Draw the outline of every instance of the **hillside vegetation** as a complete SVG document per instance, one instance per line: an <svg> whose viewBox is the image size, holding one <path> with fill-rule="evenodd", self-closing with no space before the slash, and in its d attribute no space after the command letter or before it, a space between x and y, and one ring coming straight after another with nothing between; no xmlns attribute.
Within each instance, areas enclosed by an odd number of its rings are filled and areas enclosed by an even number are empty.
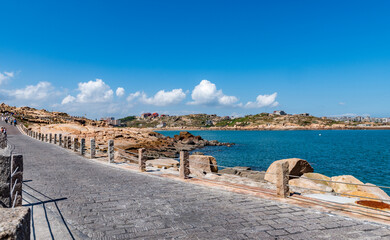
<svg viewBox="0 0 390 240"><path fill-rule="evenodd" d="M354 124L347 124L343 122L339 122L325 118L320 118L312 116L294 115L280 115L264 113L253 115L249 115L242 117L233 118L227 117L222 117L215 115L199 114L195 114L180 116L174 116L152 117L145 118L132 116L121 119L122 123L128 127L145 128L150 127L165 128L181 128L179 127L188 128L276 128L293 127L297 128L301 127L305 128L310 127L326 128L327 127L335 127L354 126Z"/></svg>

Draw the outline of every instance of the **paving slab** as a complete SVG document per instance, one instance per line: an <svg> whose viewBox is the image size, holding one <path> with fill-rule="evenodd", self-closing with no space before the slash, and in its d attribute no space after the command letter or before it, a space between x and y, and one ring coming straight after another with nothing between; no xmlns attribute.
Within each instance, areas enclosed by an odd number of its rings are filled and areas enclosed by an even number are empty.
<svg viewBox="0 0 390 240"><path fill-rule="evenodd" d="M174 180L146 174L138 173L102 164L79 156L75 153L52 144L41 142L23 135L9 136L9 142L14 146L14 150L24 155L24 177L23 196L25 205L32 206L35 232L32 239L149 239L390 239L390 226L377 224L324 213L279 202ZM37 234L38 229L43 229L42 236Z"/></svg>

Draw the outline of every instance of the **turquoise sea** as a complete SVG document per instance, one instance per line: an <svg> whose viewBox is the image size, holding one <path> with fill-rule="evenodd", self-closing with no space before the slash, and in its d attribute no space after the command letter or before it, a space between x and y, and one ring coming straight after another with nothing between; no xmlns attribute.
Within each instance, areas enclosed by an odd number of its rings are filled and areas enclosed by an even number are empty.
<svg viewBox="0 0 390 240"><path fill-rule="evenodd" d="M353 175L364 183L368 182L372 184L390 186L390 130L300 130L298 131L189 131L195 135L199 135L205 139L210 140L217 140L221 142L232 142L237 144L231 147L222 146L218 147L207 147L202 149L196 150L215 157L219 165L230 167L237 166L246 166L250 167L254 170L266 170L271 163L276 160L288 158L301 158L307 160L312 166L315 172L321 173L328 176L347 175ZM179 133L179 131L158 131L167 136L172 136ZM389 193L389 189L384 190Z"/></svg>

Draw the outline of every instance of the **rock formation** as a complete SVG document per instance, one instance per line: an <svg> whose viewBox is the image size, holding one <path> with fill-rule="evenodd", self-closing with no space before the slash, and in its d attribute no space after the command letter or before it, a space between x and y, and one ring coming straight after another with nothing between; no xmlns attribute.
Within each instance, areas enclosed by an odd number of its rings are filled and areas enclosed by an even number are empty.
<svg viewBox="0 0 390 240"><path fill-rule="evenodd" d="M296 158L292 158L288 159L285 159L276 161L271 164L267 170L264 179L272 183L276 183L276 176L275 174L278 163L287 162L289 163L289 170L290 180L292 177L290 176L301 176L305 173L313 172L313 169L307 161L302 159Z"/></svg>

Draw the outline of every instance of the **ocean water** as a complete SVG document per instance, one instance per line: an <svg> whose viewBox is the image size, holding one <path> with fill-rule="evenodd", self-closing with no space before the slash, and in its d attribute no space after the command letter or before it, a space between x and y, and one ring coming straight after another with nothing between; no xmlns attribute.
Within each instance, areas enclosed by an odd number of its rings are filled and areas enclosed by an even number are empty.
<svg viewBox="0 0 390 240"><path fill-rule="evenodd" d="M210 140L217 140L221 142L234 142L236 145L229 147L224 146L210 147L196 150L215 157L219 165L230 167L239 166L246 166L250 167L254 170L266 170L273 161L288 158L301 158L307 160L313 167L315 172L327 175L327 176L352 175L365 183L371 183L377 185L390 186L390 130L300 130L298 131L189 131L195 135L199 135L205 139ZM158 131L165 136L172 136L179 133L179 131ZM382 189L389 193L389 189Z"/></svg>

